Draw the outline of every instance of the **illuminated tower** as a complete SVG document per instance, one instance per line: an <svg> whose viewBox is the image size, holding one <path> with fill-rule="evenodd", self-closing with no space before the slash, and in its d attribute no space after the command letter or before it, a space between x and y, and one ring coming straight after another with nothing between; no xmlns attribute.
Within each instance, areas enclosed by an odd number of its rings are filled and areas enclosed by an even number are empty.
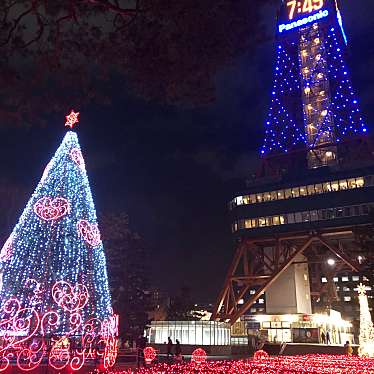
<svg viewBox="0 0 374 374"><path fill-rule="evenodd" d="M233 235L237 244L237 250L229 270L212 318L235 322L246 313L266 312L267 303L272 312L285 309L274 301L286 282L286 278L293 279L294 291L299 294L291 309L303 314L298 305L308 309L302 298L308 299L309 293L303 291L310 285L313 311L322 311L332 307L341 311L346 318L357 318L356 308L351 307L351 314L343 303L356 297L342 294L343 287L334 287L341 281L345 281L344 290L353 291L353 279L363 278L363 271L369 262L370 235L366 233L371 224L371 212L374 206L374 161L369 132L360 113L358 102L345 61L347 42L338 2L334 0L283 0L279 7L276 43L276 59L270 105L265 125L265 136L261 151L261 167L256 177L247 181L246 188L234 197L229 204ZM308 264L301 272L300 263Z"/></svg>
<svg viewBox="0 0 374 374"><path fill-rule="evenodd" d="M272 94L272 100L266 123L264 143L261 152L267 162L272 165L273 172L278 172L277 165L284 155L305 152L309 168L313 168L345 162L346 152L339 153L339 144L353 137L358 138L367 131L358 107L358 100L353 90L351 81L344 60L347 39L344 30L338 5L335 0L306 0L304 1L283 1L279 17L277 44L277 57Z"/></svg>

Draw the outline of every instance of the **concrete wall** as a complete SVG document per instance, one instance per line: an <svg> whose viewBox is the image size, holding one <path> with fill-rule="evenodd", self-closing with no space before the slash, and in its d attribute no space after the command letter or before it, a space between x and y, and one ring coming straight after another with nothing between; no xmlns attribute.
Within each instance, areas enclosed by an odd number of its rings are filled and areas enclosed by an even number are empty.
<svg viewBox="0 0 374 374"><path fill-rule="evenodd" d="M295 260L295 262L302 262L290 265L286 271L280 276L266 292L266 314L311 314L312 312L310 294L310 287L308 267L306 263L302 263L305 259L304 255L299 255Z"/></svg>

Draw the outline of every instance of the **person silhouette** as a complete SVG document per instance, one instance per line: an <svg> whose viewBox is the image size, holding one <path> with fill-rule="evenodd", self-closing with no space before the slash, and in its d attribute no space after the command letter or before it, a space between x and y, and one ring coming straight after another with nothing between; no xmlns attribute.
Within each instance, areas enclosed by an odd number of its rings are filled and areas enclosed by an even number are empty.
<svg viewBox="0 0 374 374"><path fill-rule="evenodd" d="M173 343L170 337L168 337L167 350L167 359L169 360L172 355Z"/></svg>
<svg viewBox="0 0 374 374"><path fill-rule="evenodd" d="M326 344L326 336L323 330L321 333L321 342L322 344Z"/></svg>
<svg viewBox="0 0 374 374"><path fill-rule="evenodd" d="M331 344L330 335L329 331L327 331L326 334L326 344Z"/></svg>
<svg viewBox="0 0 374 374"><path fill-rule="evenodd" d="M181 360L182 362L182 351L180 343L178 339L176 339L175 353L175 357L176 361L180 362Z"/></svg>

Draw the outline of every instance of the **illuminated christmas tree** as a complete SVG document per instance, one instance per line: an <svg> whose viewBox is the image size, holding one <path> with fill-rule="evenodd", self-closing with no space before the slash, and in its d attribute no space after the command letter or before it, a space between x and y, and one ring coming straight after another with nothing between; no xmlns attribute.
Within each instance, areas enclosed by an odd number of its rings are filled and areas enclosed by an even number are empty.
<svg viewBox="0 0 374 374"><path fill-rule="evenodd" d="M358 288L359 295L360 311L360 338L359 336L360 351L359 352L361 356L370 357L374 357L374 329L371 316L369 309L368 303L368 299L366 293L366 288L364 285L360 284Z"/></svg>
<svg viewBox="0 0 374 374"><path fill-rule="evenodd" d="M42 177L13 231L0 253L1 279L1 319L9 317L10 299L16 299L20 306L37 314L40 318L52 309L57 314L58 319L53 328L49 327L53 334L68 335L76 326L78 317L82 324L92 318L104 321L112 316L111 296L109 291L104 250L101 240L96 217L95 205L93 201L83 158L76 133L69 130L55 154L45 169ZM67 118L66 125L72 127L77 120L77 113L72 113ZM50 317L47 322L53 323Z"/></svg>

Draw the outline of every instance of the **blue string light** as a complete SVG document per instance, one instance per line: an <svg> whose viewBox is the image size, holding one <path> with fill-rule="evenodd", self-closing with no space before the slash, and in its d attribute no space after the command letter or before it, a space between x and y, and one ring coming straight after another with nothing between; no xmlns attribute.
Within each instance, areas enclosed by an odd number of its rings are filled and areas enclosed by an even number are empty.
<svg viewBox="0 0 374 374"><path fill-rule="evenodd" d="M0 295L2 303L15 296L25 308L34 308L41 314L49 310L53 304L51 297L51 289L56 281L63 280L73 285L82 284L88 288L90 300L82 312L83 321L93 317L103 320L112 315L111 298L108 283L104 249L97 230L94 246L90 245L80 231L78 223L83 220L93 227L97 224L96 212L87 176L76 133L69 130L46 169L41 180L29 201L10 237L10 256L1 257L0 267L2 276L2 283ZM62 323L60 332L63 333L69 323L65 314L60 310Z"/></svg>
<svg viewBox="0 0 374 374"><path fill-rule="evenodd" d="M308 82L302 75L299 54L299 43L292 42L287 38L280 38L277 48L277 53L270 107L265 125L265 136L263 145L260 151L262 155L285 153L293 149L300 149L310 145L306 131L306 118L303 112L303 96L302 91L316 82ZM353 90L351 80L343 56L346 45L344 35L331 26L327 31L323 31L321 37L324 53L319 64L327 66L327 70L330 89L330 102L325 119L316 138L323 136L327 133L334 134L335 141L339 142L350 136L364 133L368 131L359 110L358 99ZM303 30L298 30L299 36L301 39Z"/></svg>

